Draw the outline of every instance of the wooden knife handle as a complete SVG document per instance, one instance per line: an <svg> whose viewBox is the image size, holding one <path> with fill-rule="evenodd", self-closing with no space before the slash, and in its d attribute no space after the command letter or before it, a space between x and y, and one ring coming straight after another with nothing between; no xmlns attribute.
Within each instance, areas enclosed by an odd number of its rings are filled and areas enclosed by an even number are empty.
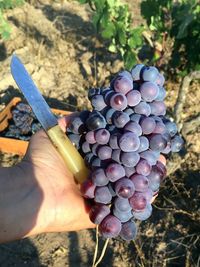
<svg viewBox="0 0 200 267"><path fill-rule="evenodd" d="M87 179L89 172L89 171L86 167L83 159L77 150L66 135L62 130L59 125L56 125L48 130L47 133L50 139L57 150L61 155L66 163L67 166L70 171L78 182L81 183Z"/></svg>

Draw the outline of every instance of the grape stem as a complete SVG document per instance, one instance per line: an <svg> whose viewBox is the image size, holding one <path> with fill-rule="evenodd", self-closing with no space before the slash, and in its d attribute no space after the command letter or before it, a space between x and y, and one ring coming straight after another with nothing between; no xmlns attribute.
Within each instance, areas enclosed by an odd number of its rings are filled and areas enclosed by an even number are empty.
<svg viewBox="0 0 200 267"><path fill-rule="evenodd" d="M95 264L97 257L98 250L99 240L98 236L99 234L98 225L96 225L96 241L95 250L93 258L93 263L92 267L96 266L95 265Z"/></svg>
<svg viewBox="0 0 200 267"><path fill-rule="evenodd" d="M107 238L105 242L100 256L97 262L95 264L94 263L92 267L97 267L102 260L105 254L107 246L108 246L109 238Z"/></svg>
<svg viewBox="0 0 200 267"><path fill-rule="evenodd" d="M181 130L183 126L182 119L183 108L186 100L186 96L189 89L189 86L192 80L199 79L200 79L200 71L194 71L192 72L183 78L181 83L177 99L174 110L175 120L178 126L179 131Z"/></svg>

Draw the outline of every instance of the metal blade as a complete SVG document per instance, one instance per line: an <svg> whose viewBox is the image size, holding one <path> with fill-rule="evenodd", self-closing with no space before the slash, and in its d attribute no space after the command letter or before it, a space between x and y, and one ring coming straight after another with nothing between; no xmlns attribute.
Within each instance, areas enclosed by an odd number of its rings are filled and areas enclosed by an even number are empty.
<svg viewBox="0 0 200 267"><path fill-rule="evenodd" d="M11 72L14 79L19 88L22 92L27 101L31 107L35 115L42 126L45 130L46 131L57 124L57 120L50 109L50 108L44 99L42 95L34 83L31 77L20 60L16 55L13 55L11 61Z"/></svg>

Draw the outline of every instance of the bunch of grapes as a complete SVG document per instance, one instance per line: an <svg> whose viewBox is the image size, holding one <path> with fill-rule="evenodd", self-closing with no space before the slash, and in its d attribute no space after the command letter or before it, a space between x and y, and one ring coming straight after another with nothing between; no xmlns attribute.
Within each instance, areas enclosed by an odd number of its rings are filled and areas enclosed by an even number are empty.
<svg viewBox="0 0 200 267"><path fill-rule="evenodd" d="M88 95L94 110L90 111L82 111L79 116L74 118L68 127L67 132L68 136L84 158L86 164L90 170L90 174L87 180L82 184L81 189L82 195L86 198L92 200L92 207L89 214L91 221L99 226L100 233L106 238L111 238L119 236L125 240L131 240L135 238L137 230L135 220L145 220L150 217L152 210L151 202L153 197L158 193L160 185L166 174L166 169L164 164L160 160L161 154L167 155L171 152L177 152L183 147L183 140L177 133L177 128L176 124L165 117L166 111L166 107L163 101L166 95L166 91L163 87L165 81L163 75L154 67L147 67L142 64L138 64L132 68L131 72L123 71L117 74L108 87L104 88L91 88Z"/></svg>

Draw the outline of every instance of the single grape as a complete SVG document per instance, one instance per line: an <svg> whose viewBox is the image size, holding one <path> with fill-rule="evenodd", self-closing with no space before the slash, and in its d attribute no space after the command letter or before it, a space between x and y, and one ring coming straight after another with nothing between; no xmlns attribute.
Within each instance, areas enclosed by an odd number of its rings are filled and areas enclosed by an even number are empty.
<svg viewBox="0 0 200 267"><path fill-rule="evenodd" d="M152 167L145 159L141 159L138 163L136 167L136 169L137 173L145 176L149 175L151 171Z"/></svg>
<svg viewBox="0 0 200 267"><path fill-rule="evenodd" d="M165 177L167 172L166 167L162 162L158 160L156 164L156 166L159 170L160 172L161 170L162 176L161 174L161 179L162 181Z"/></svg>
<svg viewBox="0 0 200 267"><path fill-rule="evenodd" d="M134 114L134 110L131 108L127 108L123 111L126 113L130 116L130 115Z"/></svg>
<svg viewBox="0 0 200 267"><path fill-rule="evenodd" d="M139 137L140 141L140 145L137 152L139 153L147 150L148 148L149 150L149 140L146 138L148 137L142 136Z"/></svg>
<svg viewBox="0 0 200 267"><path fill-rule="evenodd" d="M109 190L113 198L114 196L115 198L116 194L113 188L114 187L114 183L109 182L108 187Z"/></svg>
<svg viewBox="0 0 200 267"><path fill-rule="evenodd" d="M158 85L162 87L164 85L165 79L163 75L164 74L159 73L155 81L157 85Z"/></svg>
<svg viewBox="0 0 200 267"><path fill-rule="evenodd" d="M110 209L107 205L101 204L96 203L96 204L92 206L89 213L89 217L91 221L95 224L97 224L97 225L101 223L104 218L110 214Z"/></svg>
<svg viewBox="0 0 200 267"><path fill-rule="evenodd" d="M103 186L107 185L109 181L106 175L105 176L105 172L102 168L98 168L92 172L91 175L92 182L97 186Z"/></svg>
<svg viewBox="0 0 200 267"><path fill-rule="evenodd" d="M134 66L131 71L131 74L134 81L140 80L140 77L141 71L145 66L142 64L138 64Z"/></svg>
<svg viewBox="0 0 200 267"><path fill-rule="evenodd" d="M177 126L174 122L168 121L170 122L165 123L165 126L167 130L171 137L173 137L177 132L178 131Z"/></svg>
<svg viewBox="0 0 200 267"><path fill-rule="evenodd" d="M101 89L99 88L91 88L90 90L89 88L88 95L89 100L91 100L93 96L98 95L101 93Z"/></svg>
<svg viewBox="0 0 200 267"><path fill-rule="evenodd" d="M126 212L131 211L132 208L131 207L129 203L129 200L126 198L116 197L114 201L114 206L118 211L122 212Z"/></svg>
<svg viewBox="0 0 200 267"><path fill-rule="evenodd" d="M98 144L102 144L103 145L108 143L110 138L110 134L108 130L106 129L98 129L97 132L96 130L94 134L95 138L95 139Z"/></svg>
<svg viewBox="0 0 200 267"><path fill-rule="evenodd" d="M102 146L98 149L98 150L97 154L100 160L104 160L111 159L112 152L112 148L111 148L108 146L104 146L106 145Z"/></svg>
<svg viewBox="0 0 200 267"><path fill-rule="evenodd" d="M89 143L86 141L81 145L83 146L81 146L83 153L86 153L84 154L91 152L91 148Z"/></svg>
<svg viewBox="0 0 200 267"><path fill-rule="evenodd" d="M184 142L183 140L180 136L176 135L172 138L171 145L171 151L174 152L178 152L183 148Z"/></svg>
<svg viewBox="0 0 200 267"><path fill-rule="evenodd" d="M142 100L139 104L134 107L134 109L135 113L143 115L148 116L151 114L151 108L149 104L145 102L142 102Z"/></svg>
<svg viewBox="0 0 200 267"><path fill-rule="evenodd" d="M152 190L151 190L149 187L146 191L142 192L148 203L149 201L149 204L152 200L153 196L154 195Z"/></svg>
<svg viewBox="0 0 200 267"><path fill-rule="evenodd" d="M140 153L140 157L146 160L147 160L150 165L155 165L157 161L159 156L153 152L154 151L147 149L149 150L144 151Z"/></svg>
<svg viewBox="0 0 200 267"><path fill-rule="evenodd" d="M129 202L131 206L134 211L140 211L145 209L147 204L147 202L146 197L142 194L144 193L139 192L135 192L133 196L129 199Z"/></svg>
<svg viewBox="0 0 200 267"><path fill-rule="evenodd" d="M120 237L125 240L128 241L134 240L136 238L137 232L137 227L134 221L129 221L127 222L126 222L122 224L122 228L120 233Z"/></svg>
<svg viewBox="0 0 200 267"><path fill-rule="evenodd" d="M154 133L160 134L164 134L166 132L166 128L164 123L162 122L156 122L156 126L153 132Z"/></svg>
<svg viewBox="0 0 200 267"><path fill-rule="evenodd" d="M164 103L165 102L159 101L154 101L151 103L149 103L151 110L151 114L154 115L158 116L163 115L167 114L166 113L166 107Z"/></svg>
<svg viewBox="0 0 200 267"><path fill-rule="evenodd" d="M130 118L128 114L122 111L116 111L113 115L113 121L114 125L118 128L123 128L130 120Z"/></svg>
<svg viewBox="0 0 200 267"><path fill-rule="evenodd" d="M130 72L126 70L119 72L119 76L124 77L125 77L131 81L133 82L133 80L132 76Z"/></svg>
<svg viewBox="0 0 200 267"><path fill-rule="evenodd" d="M68 134L68 137L74 146L78 149L80 148L80 135L76 134Z"/></svg>
<svg viewBox="0 0 200 267"><path fill-rule="evenodd" d="M111 156L113 160L117 162L117 163L121 163L120 157L121 155L121 150L119 149L116 149L112 150L112 156Z"/></svg>
<svg viewBox="0 0 200 267"><path fill-rule="evenodd" d="M140 125L137 123L132 121L130 122L129 122L125 125L124 130L129 131L134 133L138 136L142 135L142 129Z"/></svg>
<svg viewBox="0 0 200 267"><path fill-rule="evenodd" d="M149 141L150 145L150 149L152 149L154 151L161 151L166 147L167 143L166 139L160 134L154 134L150 137Z"/></svg>
<svg viewBox="0 0 200 267"><path fill-rule="evenodd" d="M134 122L139 123L142 118L142 115L138 114L133 114L130 116L130 120Z"/></svg>
<svg viewBox="0 0 200 267"><path fill-rule="evenodd" d="M91 163L91 167L92 169L96 169L98 167L103 167L102 162L98 157L94 157L94 159L92 159Z"/></svg>
<svg viewBox="0 0 200 267"><path fill-rule="evenodd" d="M163 88L165 87L159 86L159 91L157 97L154 99L158 101L163 101L165 99L166 95L166 90Z"/></svg>
<svg viewBox="0 0 200 267"><path fill-rule="evenodd" d="M124 212L117 210L119 209L114 208L113 211L113 215L119 219L122 223L129 221L133 216L132 211L131 213L131 209L130 211L124 211Z"/></svg>
<svg viewBox="0 0 200 267"><path fill-rule="evenodd" d="M106 175L111 182L114 182L125 176L125 171L123 167L119 164L115 163L111 163L111 165L110 163L106 169Z"/></svg>
<svg viewBox="0 0 200 267"><path fill-rule="evenodd" d="M158 70L157 69L157 68L150 66L151 67L147 67L143 68L142 72L142 76L141 74L143 80L145 81L154 82L156 81L157 77L159 74Z"/></svg>
<svg viewBox="0 0 200 267"><path fill-rule="evenodd" d="M134 185L136 191L141 192L143 192L147 190L148 188L149 183L148 179L144 176L139 174L135 174L131 176L130 179Z"/></svg>
<svg viewBox="0 0 200 267"><path fill-rule="evenodd" d="M91 101L92 107L93 105L94 110L100 111L104 109L106 106L106 102L105 104L104 97L101 95L96 95L92 97Z"/></svg>
<svg viewBox="0 0 200 267"><path fill-rule="evenodd" d="M150 203L147 203L147 204L144 210L140 211L134 211L133 214L134 218L142 221L146 220L151 216L152 212L152 207Z"/></svg>
<svg viewBox="0 0 200 267"><path fill-rule="evenodd" d="M111 97L115 95L116 94L114 90L111 89L107 91L104 95L104 100L107 105L111 105L110 104Z"/></svg>
<svg viewBox="0 0 200 267"><path fill-rule="evenodd" d="M130 91L126 94L128 106L133 107L139 104L141 100L141 95L139 91L135 90L132 90Z"/></svg>
<svg viewBox="0 0 200 267"><path fill-rule="evenodd" d="M135 151L139 148L140 144L140 142L139 138L135 133L131 132L127 132L123 134L122 134L120 138L119 139L119 147L120 147L122 151L127 152L131 152Z"/></svg>
<svg viewBox="0 0 200 267"><path fill-rule="evenodd" d="M121 111L125 109L127 106L127 100L124 94L119 93L115 93L110 99L110 105L113 109Z"/></svg>
<svg viewBox="0 0 200 267"><path fill-rule="evenodd" d="M106 113L105 117L108 124L112 124L112 122L113 114L117 111L115 109L111 108L110 107Z"/></svg>
<svg viewBox="0 0 200 267"><path fill-rule="evenodd" d="M126 198L130 198L134 193L135 192L135 188L133 183L130 179L126 178L122 178L117 181L116 180L115 187L115 191L118 197Z"/></svg>
<svg viewBox="0 0 200 267"><path fill-rule="evenodd" d="M122 164L126 167L135 167L139 161L140 159L140 157L138 153L136 152L122 152L121 156L121 160Z"/></svg>
<svg viewBox="0 0 200 267"><path fill-rule="evenodd" d="M84 159L86 166L88 166L89 167L94 159L95 157L93 153L91 152L89 153L87 153L84 158Z"/></svg>
<svg viewBox="0 0 200 267"><path fill-rule="evenodd" d="M156 126L156 123L154 119L150 117L146 117L146 118L141 119L140 125L142 129L143 134L147 135L152 133L154 130Z"/></svg>
<svg viewBox="0 0 200 267"><path fill-rule="evenodd" d="M104 218L102 222L101 222L99 226L99 230L103 237L106 238L113 238L118 236L121 230L121 223L119 219L112 215L108 215L108 216Z"/></svg>
<svg viewBox="0 0 200 267"><path fill-rule="evenodd" d="M91 147L92 153L96 156L97 156L98 148L101 146L97 143L93 144Z"/></svg>
<svg viewBox="0 0 200 267"><path fill-rule="evenodd" d="M155 100L159 93L159 88L155 83L151 82L145 82L140 86L140 90L141 96L144 101L151 102L154 100Z"/></svg>
<svg viewBox="0 0 200 267"><path fill-rule="evenodd" d="M119 138L120 140L121 134L119 133L115 133L110 136L109 144L112 149L119 149L119 143L118 145L119 141Z"/></svg>
<svg viewBox="0 0 200 267"><path fill-rule="evenodd" d="M120 76L116 78L114 82L114 90L119 93L121 93L125 95L126 94L131 90L133 89L133 81L128 78L124 76Z"/></svg>
<svg viewBox="0 0 200 267"><path fill-rule="evenodd" d="M86 141L90 144L95 144L96 142L95 135L94 131L88 131L85 136Z"/></svg>
<svg viewBox="0 0 200 267"><path fill-rule="evenodd" d="M86 128L83 122L80 117L77 117L73 118L73 120L71 120L68 126L68 128L70 131L71 132L75 134L80 134L86 131Z"/></svg>
<svg viewBox="0 0 200 267"><path fill-rule="evenodd" d="M136 172L135 167L128 167L124 166L125 172L125 176L128 177L128 178Z"/></svg>
<svg viewBox="0 0 200 267"><path fill-rule="evenodd" d="M90 198L88 199L94 198L94 192L96 188L96 184L95 186L93 182L92 181L92 180L88 179L89 180L85 180L81 185L80 191L81 191L82 196L86 197L84 198Z"/></svg>
<svg viewBox="0 0 200 267"><path fill-rule="evenodd" d="M96 187L94 194L94 199L96 203L98 203L107 204L111 202L112 196L107 186L99 186L101 187Z"/></svg>
<svg viewBox="0 0 200 267"><path fill-rule="evenodd" d="M96 130L101 128L105 128L106 126L106 122L105 118L101 115L101 113L97 111L94 111L90 113L89 117L86 121L86 124L89 130Z"/></svg>

